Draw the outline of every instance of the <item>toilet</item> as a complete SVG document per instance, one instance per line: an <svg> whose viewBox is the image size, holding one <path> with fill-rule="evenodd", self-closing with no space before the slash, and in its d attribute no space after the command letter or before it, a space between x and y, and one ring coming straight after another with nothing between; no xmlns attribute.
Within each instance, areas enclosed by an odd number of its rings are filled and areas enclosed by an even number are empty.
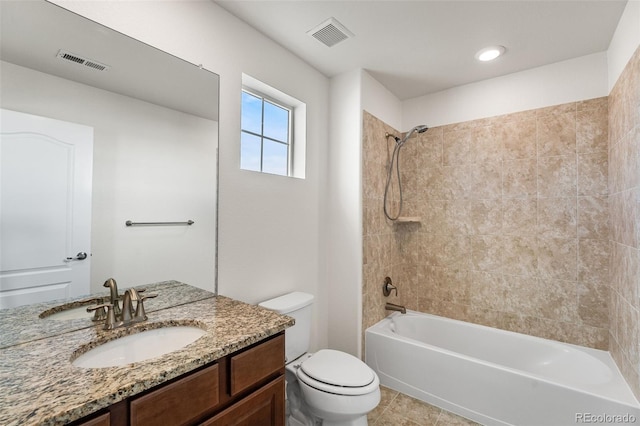
<svg viewBox="0 0 640 426"><path fill-rule="evenodd" d="M367 413L374 409L380 402L379 378L373 370L358 358L344 352L328 349L320 350L312 354L308 353L311 327L311 310L314 297L310 294L301 292L292 292L279 297L262 302L259 306L295 318L295 325L285 330L285 377L287 385L287 426L294 426L367 426Z"/></svg>

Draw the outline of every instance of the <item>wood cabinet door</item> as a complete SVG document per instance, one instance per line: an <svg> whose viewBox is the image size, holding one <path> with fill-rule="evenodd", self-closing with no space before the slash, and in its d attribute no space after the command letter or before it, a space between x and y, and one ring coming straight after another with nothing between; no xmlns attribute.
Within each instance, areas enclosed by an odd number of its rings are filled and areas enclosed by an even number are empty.
<svg viewBox="0 0 640 426"><path fill-rule="evenodd" d="M131 401L130 406L130 426L149 426L170 425L174 426L192 424L197 419L213 409L219 403L219 372L218 363L201 370Z"/></svg>
<svg viewBox="0 0 640 426"><path fill-rule="evenodd" d="M284 426L285 422L285 384L284 375L271 382L202 424L202 426Z"/></svg>
<svg viewBox="0 0 640 426"><path fill-rule="evenodd" d="M78 424L78 426L110 426L110 413L106 413L91 419Z"/></svg>
<svg viewBox="0 0 640 426"><path fill-rule="evenodd" d="M282 370L285 364L285 335L279 335L279 336L255 346L230 358L231 395L235 396Z"/></svg>

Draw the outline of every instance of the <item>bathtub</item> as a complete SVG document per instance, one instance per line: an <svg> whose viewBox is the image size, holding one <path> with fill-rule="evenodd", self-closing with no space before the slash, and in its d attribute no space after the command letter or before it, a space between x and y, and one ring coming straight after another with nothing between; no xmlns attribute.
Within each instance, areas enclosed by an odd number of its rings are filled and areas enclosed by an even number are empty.
<svg viewBox="0 0 640 426"><path fill-rule="evenodd" d="M395 312L365 331L366 362L378 375L382 385L486 425L507 425L556 426L586 423L601 424L640 424L640 405L633 395L608 352L558 342L407 310L405 315Z"/></svg>

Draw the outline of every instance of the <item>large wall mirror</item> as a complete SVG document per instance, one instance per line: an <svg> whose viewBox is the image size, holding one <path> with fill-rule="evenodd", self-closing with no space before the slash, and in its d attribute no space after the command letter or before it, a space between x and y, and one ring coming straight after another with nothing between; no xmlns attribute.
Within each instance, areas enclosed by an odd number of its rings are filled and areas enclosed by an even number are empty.
<svg viewBox="0 0 640 426"><path fill-rule="evenodd" d="M211 291L216 291L217 264L218 110L219 76L43 0L39 1L0 1L1 28L0 41L0 108L10 111L72 123L93 129L93 145L89 160L77 160L91 163L90 185L84 181L90 200L90 247L64 247L52 263L67 261L49 267L62 269L70 265L89 265L87 292L103 291L102 283L112 276L121 288L168 280L177 280ZM49 218L55 210L46 196L33 197L18 188L9 200L9 190L3 186L2 203L9 212L2 215L2 289L6 307L72 296L64 285L46 293L16 284L22 270L39 267L30 264L44 237L24 216L36 213ZM3 182L11 182L10 168L23 181L40 171L5 162L11 151L7 149L3 158ZM26 242L16 256L7 254L16 243ZM126 221L148 225L127 226ZM82 252L87 252L87 260L79 259ZM18 259L14 265L8 264L11 257Z"/></svg>

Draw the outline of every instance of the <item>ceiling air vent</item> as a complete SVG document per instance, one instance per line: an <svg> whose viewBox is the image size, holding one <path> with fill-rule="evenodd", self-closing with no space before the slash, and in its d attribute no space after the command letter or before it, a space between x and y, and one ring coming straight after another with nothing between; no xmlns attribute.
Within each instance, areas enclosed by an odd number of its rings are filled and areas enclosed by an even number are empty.
<svg viewBox="0 0 640 426"><path fill-rule="evenodd" d="M57 57L63 60L75 63L95 70L102 71L109 71L110 66L101 63L64 50L60 50L57 55Z"/></svg>
<svg viewBox="0 0 640 426"><path fill-rule="evenodd" d="M322 23L316 27L308 31L307 34L309 34L327 46L331 47L338 43L347 39L347 38L354 37L354 34L348 30L345 26L332 17Z"/></svg>

